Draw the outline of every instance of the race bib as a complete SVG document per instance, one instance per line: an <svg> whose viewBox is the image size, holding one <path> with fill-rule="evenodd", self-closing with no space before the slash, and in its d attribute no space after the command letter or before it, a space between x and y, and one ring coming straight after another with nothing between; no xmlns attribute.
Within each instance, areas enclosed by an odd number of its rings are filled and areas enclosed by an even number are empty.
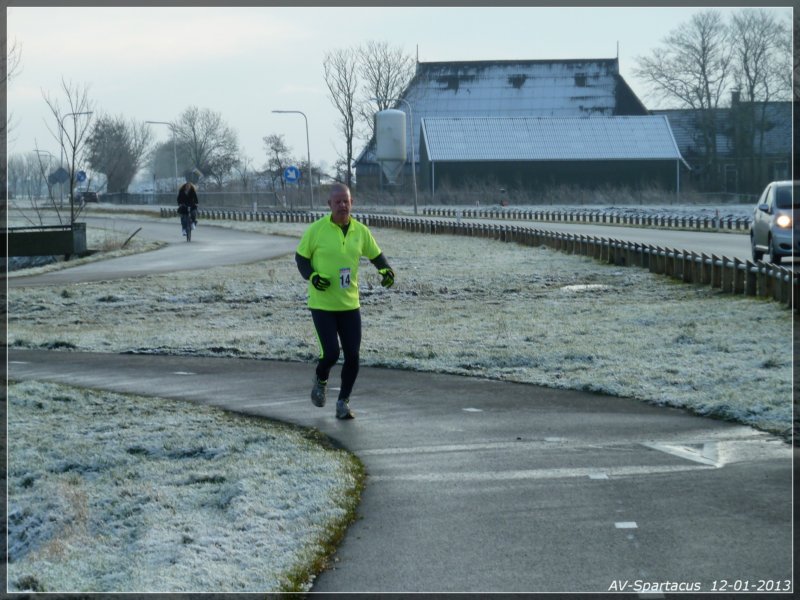
<svg viewBox="0 0 800 600"><path fill-rule="evenodd" d="M350 272L351 272L350 268L340 268L339 274L340 288L345 289L350 287Z"/></svg>

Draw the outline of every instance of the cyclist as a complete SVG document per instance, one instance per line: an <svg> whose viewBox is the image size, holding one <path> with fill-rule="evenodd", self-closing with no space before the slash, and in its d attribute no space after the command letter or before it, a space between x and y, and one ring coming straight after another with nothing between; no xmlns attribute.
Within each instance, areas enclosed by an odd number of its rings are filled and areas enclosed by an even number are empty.
<svg viewBox="0 0 800 600"><path fill-rule="evenodd" d="M182 215L190 215L189 223L192 229L196 228L197 220L197 216L198 198L195 186L191 182L187 181L179 189L177 200L178 208L178 213ZM185 237L187 233L186 229L182 228L182 233Z"/></svg>
<svg viewBox="0 0 800 600"><path fill-rule="evenodd" d="M349 188L343 184L333 184L327 201L332 213L317 220L306 229L297 248L295 259L301 275L308 281L308 304L316 331L320 348L320 356L316 369L311 397L314 406L325 406L328 377L340 354L339 340L344 356L341 377L341 384L336 407L336 418L351 419L355 417L349 407L349 398L358 374L361 337L361 322L358 286L358 269L361 256L368 258L381 274L381 285L388 288L394 284L394 273L367 227L351 216L352 199Z"/></svg>

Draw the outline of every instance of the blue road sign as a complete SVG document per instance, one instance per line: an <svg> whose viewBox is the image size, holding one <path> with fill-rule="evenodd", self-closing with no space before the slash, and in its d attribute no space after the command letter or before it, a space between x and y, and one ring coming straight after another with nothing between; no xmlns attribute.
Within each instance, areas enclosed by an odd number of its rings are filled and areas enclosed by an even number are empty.
<svg viewBox="0 0 800 600"><path fill-rule="evenodd" d="M76 173L76 181L80 183L84 182L86 179L86 174L85 172L81 170Z"/></svg>
<svg viewBox="0 0 800 600"><path fill-rule="evenodd" d="M64 183L69 180L69 173L61 166L49 176L51 183L56 184L60 184Z"/></svg>
<svg viewBox="0 0 800 600"><path fill-rule="evenodd" d="M284 180L288 183L294 183L298 181L300 176L300 170L295 166L288 166L284 171Z"/></svg>

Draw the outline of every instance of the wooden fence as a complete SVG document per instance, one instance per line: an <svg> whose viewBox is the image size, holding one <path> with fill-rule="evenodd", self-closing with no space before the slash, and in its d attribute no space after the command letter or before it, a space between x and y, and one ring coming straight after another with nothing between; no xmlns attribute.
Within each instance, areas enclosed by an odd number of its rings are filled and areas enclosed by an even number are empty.
<svg viewBox="0 0 800 600"><path fill-rule="evenodd" d="M543 246L567 253L588 256L605 263L621 266L636 266L686 283L709 286L722 292L775 300L789 307L794 307L793 292L799 290L800 280L791 269L761 261L756 262L737 259L602 237L546 231L524 226L488 224L370 214L356 214L356 218L369 226L392 228L414 233L458 235L491 239L534 247ZM257 212L199 210L199 218L208 219L293 223L310 223L326 214L321 212L266 211ZM161 208L161 217L177 217L177 210L169 208Z"/></svg>

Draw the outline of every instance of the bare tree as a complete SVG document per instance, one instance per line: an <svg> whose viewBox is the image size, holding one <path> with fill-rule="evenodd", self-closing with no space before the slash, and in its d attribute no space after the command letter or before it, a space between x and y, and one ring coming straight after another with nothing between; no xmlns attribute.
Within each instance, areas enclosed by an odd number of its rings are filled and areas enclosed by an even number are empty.
<svg viewBox="0 0 800 600"><path fill-rule="evenodd" d="M154 187L157 179L161 183L169 182L164 188L177 193L177 188L171 189L176 183L175 179L179 173L187 173L191 172L192 161L189 157L187 147L173 142L171 135L169 140L155 144L146 159L154 178ZM162 185L157 185L160 190Z"/></svg>
<svg viewBox="0 0 800 600"><path fill-rule="evenodd" d="M16 214L30 225L37 226L48 224L48 215L55 214L58 223L63 223L60 207L56 201L53 192L54 183L49 175L54 158L48 151L39 151L38 144L32 152L25 154L16 154L9 157L8 164L8 192L16 198L26 198L29 202L17 206ZM43 189L46 190L46 198L43 202Z"/></svg>
<svg viewBox="0 0 800 600"><path fill-rule="evenodd" d="M359 136L366 141L374 137L375 130L374 113L395 106L394 99L398 98L407 87L415 72L416 64L414 57L405 53L401 47L392 47L386 42L369 41L357 49L359 64L359 73L363 82L361 96L358 111L360 122L365 128Z"/></svg>
<svg viewBox="0 0 800 600"><path fill-rule="evenodd" d="M36 152L21 154L14 154L9 156L7 165L8 187L9 195L15 198L25 197L31 200L35 200L39 198L47 184L46 167ZM49 156L46 160L49 164Z"/></svg>
<svg viewBox="0 0 800 600"><path fill-rule="evenodd" d="M790 44L791 36L788 26L763 9L745 9L733 15L730 26L733 51L733 72L738 96L742 101L732 106L735 122L735 149L742 160L744 186L754 193L764 186L760 176L765 134L773 126L769 122L766 103L778 99L787 99L791 97L790 87L786 86L785 74L791 71L790 57L785 53L786 44Z"/></svg>
<svg viewBox="0 0 800 600"><path fill-rule="evenodd" d="M241 191L247 191L248 188L251 181L252 174L252 158L248 157L243 154L241 154L234 165L233 170L237 175L238 185Z"/></svg>
<svg viewBox="0 0 800 600"><path fill-rule="evenodd" d="M127 120L122 116L113 117L104 115L98 118L87 141L88 161L94 171L105 174L107 181L107 191L112 192L125 192L142 165L146 154L152 143L152 132L146 123L133 120Z"/></svg>
<svg viewBox="0 0 800 600"><path fill-rule="evenodd" d="M264 143L267 156L266 170L270 177L273 189L277 188L278 183L283 191L285 187L285 182L283 181L282 174L284 170L292 161L290 154L291 148L287 146L283 135L277 134L270 134L263 138Z"/></svg>
<svg viewBox="0 0 800 600"><path fill-rule="evenodd" d="M342 158L346 165L345 179L344 184L352 186L353 141L355 133L356 113L355 107L356 101L356 96L359 86L358 71L359 73L358 54L353 48L335 50L325 54L323 65L325 82L330 94L330 98L340 115L340 130L345 140L345 152Z"/></svg>
<svg viewBox="0 0 800 600"><path fill-rule="evenodd" d="M345 183L347 175L349 171L346 160L342 156L338 156L333 166L333 174L329 175L332 180L338 183Z"/></svg>
<svg viewBox="0 0 800 600"><path fill-rule="evenodd" d="M185 110L174 125L178 143L184 147L194 167L204 175L213 178L220 186L225 177L230 174L239 154L238 143L236 132L223 121L221 113L192 106Z"/></svg>
<svg viewBox="0 0 800 600"><path fill-rule="evenodd" d="M7 98L7 84L18 74L21 64L21 49L15 39L6 50L6 54L2 57L2 69L0 72L0 85L3 97ZM8 113L6 122L0 125L0 130L4 138L12 128L12 115ZM3 46L6 47L6 40L5 28L2 33ZM5 151L5 139L3 139L3 151Z"/></svg>
<svg viewBox="0 0 800 600"><path fill-rule="evenodd" d="M787 72L787 82L792 90L792 96L795 102L800 102L800 10L795 10L792 22L792 41L782 47L780 52L792 56L792 44L794 44L794 60L791 74ZM794 156L798 157L796 151ZM794 111L796 116L798 111Z"/></svg>
<svg viewBox="0 0 800 600"><path fill-rule="evenodd" d="M60 207L56 204L53 189L55 184L50 175L51 165L51 161L54 157L48 152L39 150L38 146L38 142L36 142L34 152L36 156L36 161L39 173L41 178L46 185L48 199L50 204L59 216L59 221L61 220L60 215ZM46 167L41 155L46 153L48 157Z"/></svg>
<svg viewBox="0 0 800 600"><path fill-rule="evenodd" d="M649 56L636 58L638 66L633 72L650 85L656 95L668 101L676 101L683 107L695 109L699 116L699 123L704 151L703 179L711 186L716 186L718 181L717 136L718 126L716 118L716 111L730 83L732 51L727 28L718 12L713 9L694 14L689 22L681 25L664 39L662 46L654 50Z"/></svg>
<svg viewBox="0 0 800 600"><path fill-rule="evenodd" d="M0 73L0 88L3 98L8 98L7 87L8 83L18 72L21 61L21 50L15 39L7 50L3 57L3 67ZM7 147L8 135L12 128L12 116L9 112L4 123L0 123L0 160L5 166L7 158ZM3 190L7 190L7 173L5 169L0 169L0 184ZM6 216L8 193L3 193L3 201L0 207L0 211L4 221ZM1 35L2 35L3 47L6 48L7 40L5 27L3 27Z"/></svg>
<svg viewBox="0 0 800 600"><path fill-rule="evenodd" d="M74 223L77 216L73 193L75 184L76 170L76 165L81 158L90 129L93 104L88 97L88 86L70 83L62 79L62 90L66 99L66 107L62 108L58 100L45 91L43 96L56 121L56 127L51 129L48 124L48 129L58 143L64 156L67 160L67 168L69 179L70 224ZM69 123L65 122L69 116Z"/></svg>
<svg viewBox="0 0 800 600"><path fill-rule="evenodd" d="M734 52L733 72L737 87L744 93L744 99L751 102L772 100L776 98L788 99L791 88L786 86L786 73L790 73L789 55L785 54L785 49L791 38L790 28L764 9L744 9L732 16L731 36Z"/></svg>

